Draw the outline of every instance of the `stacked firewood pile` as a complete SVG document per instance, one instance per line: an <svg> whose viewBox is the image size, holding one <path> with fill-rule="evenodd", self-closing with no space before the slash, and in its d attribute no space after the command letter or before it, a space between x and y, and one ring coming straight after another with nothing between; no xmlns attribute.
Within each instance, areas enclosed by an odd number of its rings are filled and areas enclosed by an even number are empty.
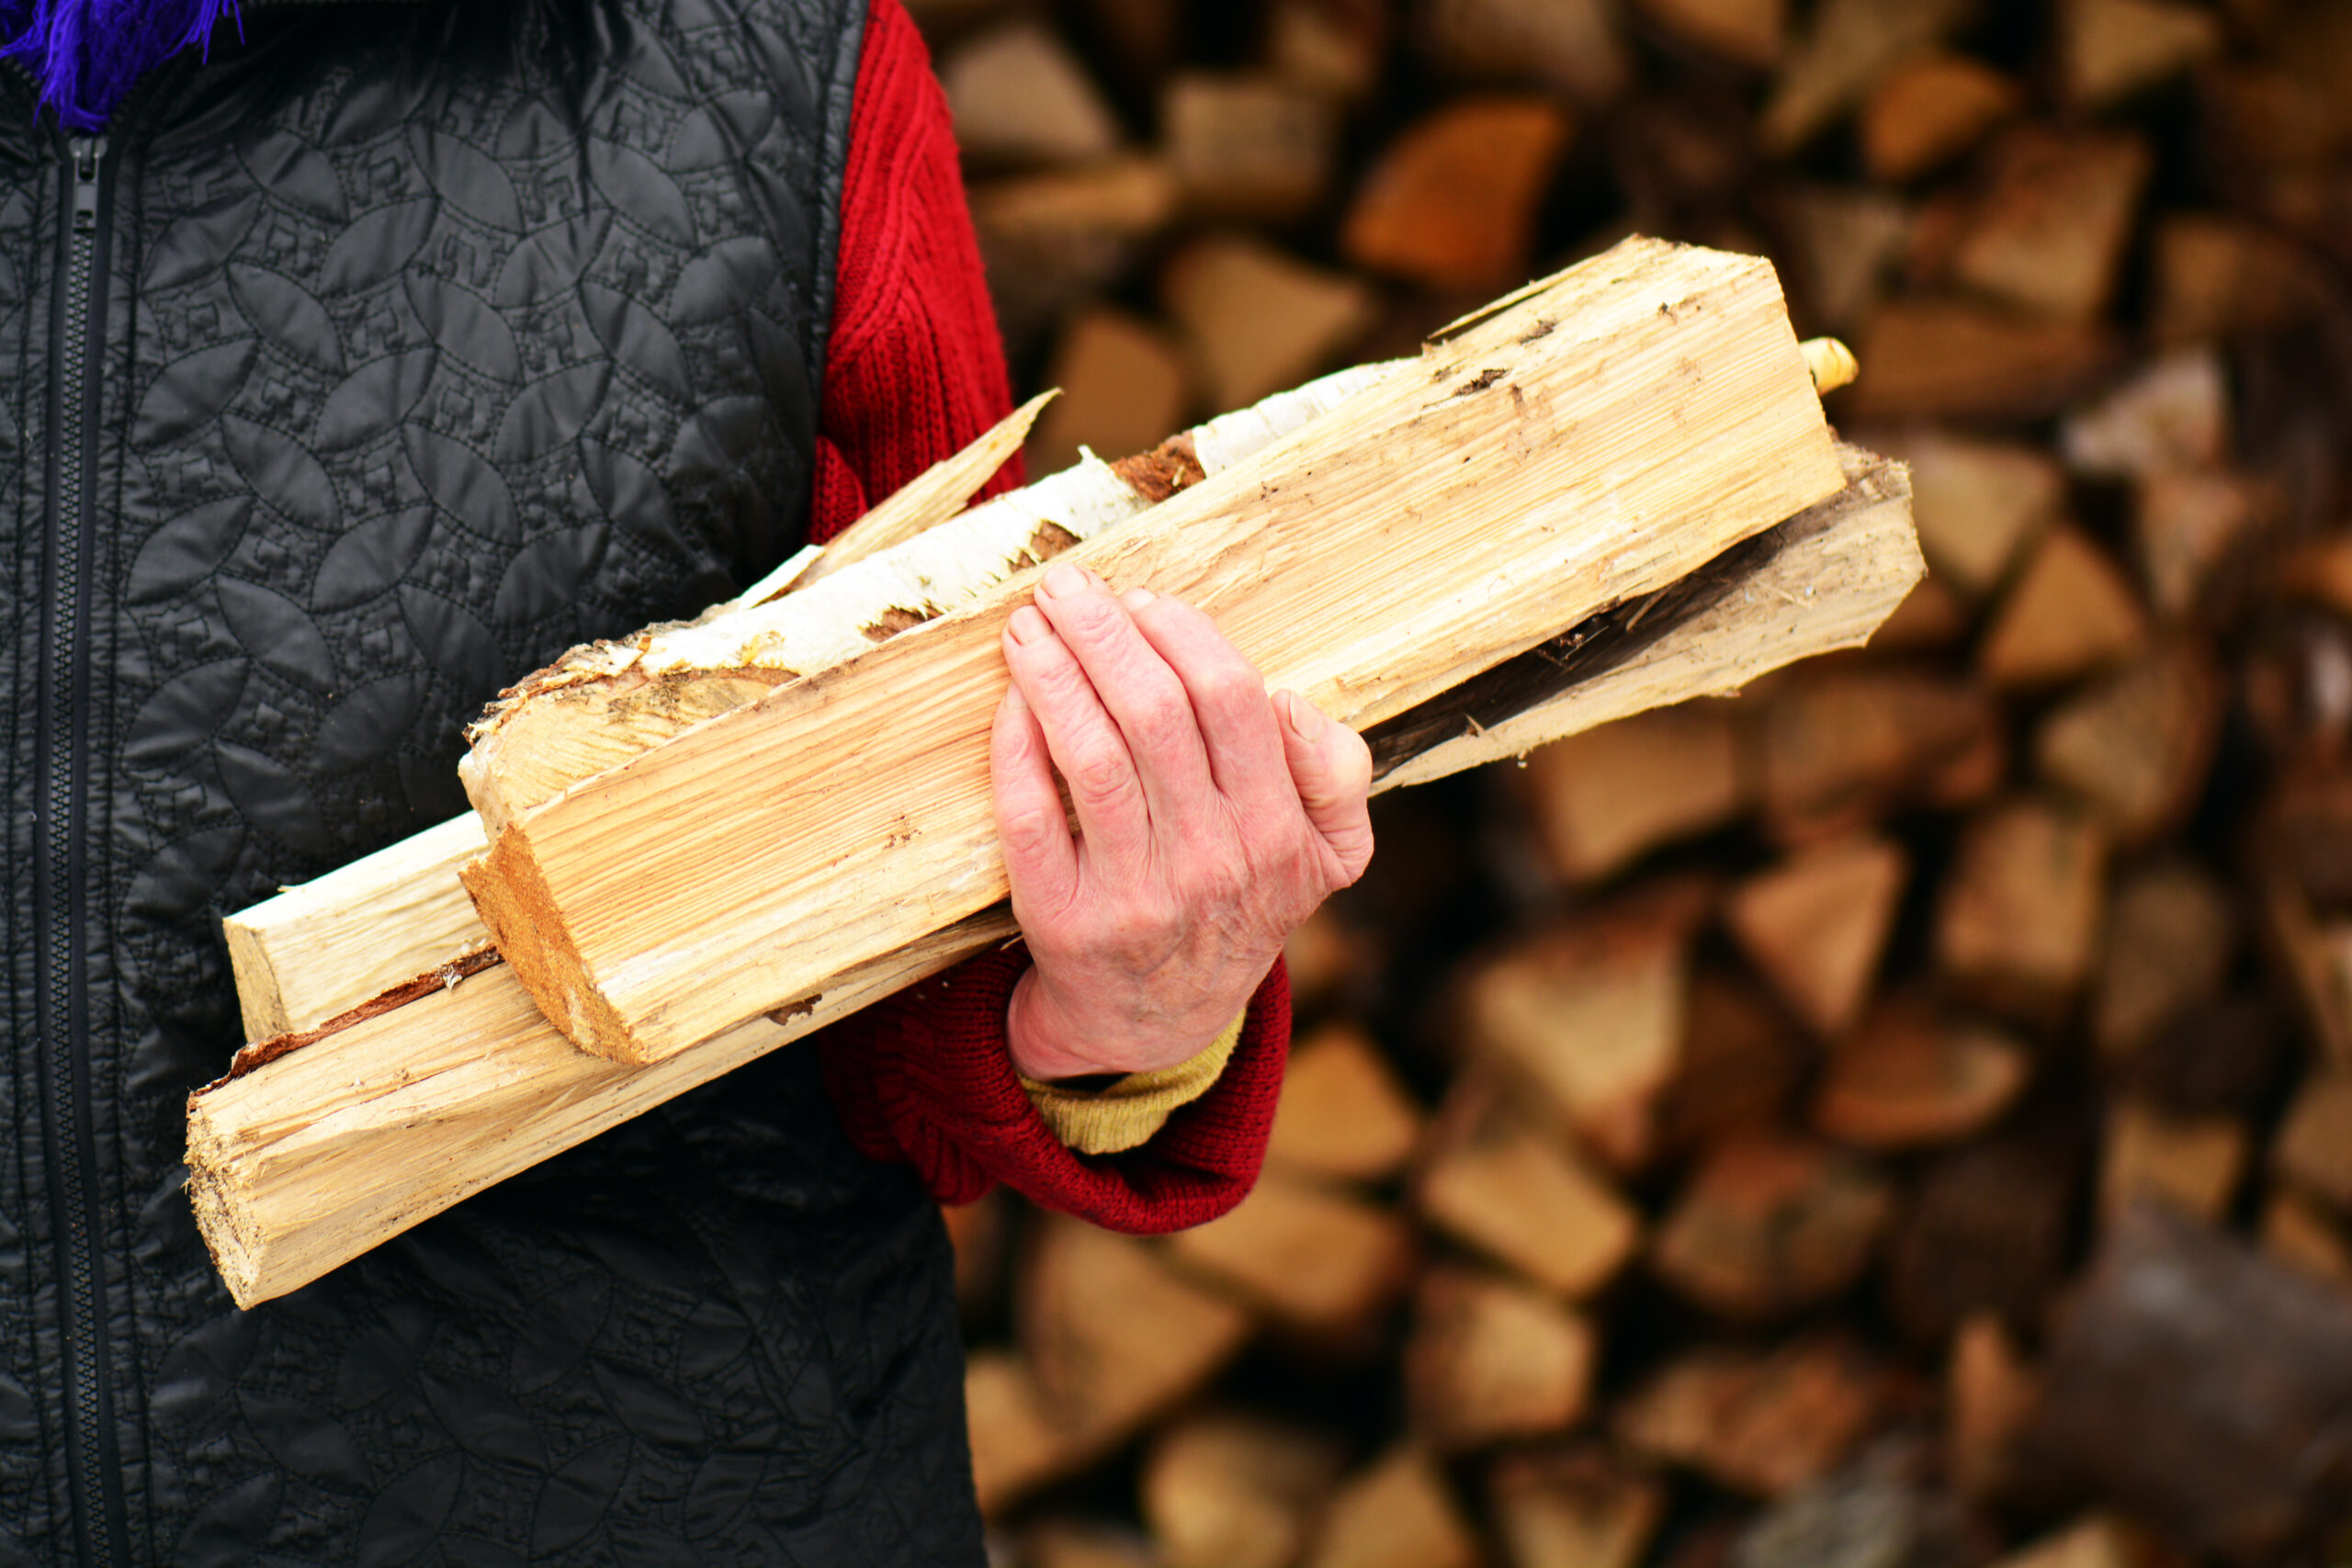
<svg viewBox="0 0 2352 1568"><path fill-rule="evenodd" d="M1795 667L1737 699L1644 716L1466 778L1384 799L1375 869L1293 943L1301 1032L1264 1181L1232 1217L1165 1242L1121 1239L1001 1200L953 1215L972 1349L969 1393L978 1480L1006 1562L1041 1568L1921 1568L2331 1562L2352 1506L2352 3L2328 0L1286 0L1216 6L1170 0L924 0L1006 332L1024 383L1065 387L1030 452L1041 473L1086 446L1117 455L1340 362L1403 353L1463 307L1634 231L1773 255L1803 333L1846 336L1864 370L1829 406L1848 435L1911 462L1930 578L1866 653Z"/></svg>

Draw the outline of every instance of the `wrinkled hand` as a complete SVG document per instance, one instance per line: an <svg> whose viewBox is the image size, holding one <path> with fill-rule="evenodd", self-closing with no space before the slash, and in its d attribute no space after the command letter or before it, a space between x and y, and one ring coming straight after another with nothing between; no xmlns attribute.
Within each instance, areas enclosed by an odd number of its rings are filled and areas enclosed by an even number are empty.
<svg viewBox="0 0 2352 1568"><path fill-rule="evenodd" d="M1015 1068L1033 1079L1157 1070L1197 1055L1241 1012L1290 934L1329 894L1360 877L1374 850L1367 807L1372 760L1363 739L1292 693L1267 694L1261 676L1205 615L1177 600L1137 590L1114 598L1099 578L1065 563L1048 570L1034 600L1009 618L1002 647L1013 681L994 720L992 770L996 814L1011 876L1012 906L1034 962L1011 998L1008 1022ZM1080 830L1072 836L1055 774L1067 782Z"/></svg>

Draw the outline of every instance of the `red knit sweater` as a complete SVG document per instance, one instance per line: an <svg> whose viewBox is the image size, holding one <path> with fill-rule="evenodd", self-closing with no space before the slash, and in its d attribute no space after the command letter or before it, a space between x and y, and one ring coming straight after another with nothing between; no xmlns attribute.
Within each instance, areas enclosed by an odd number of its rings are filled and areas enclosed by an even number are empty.
<svg viewBox="0 0 2352 1568"><path fill-rule="evenodd" d="M852 1018L819 1037L828 1083L850 1137L871 1158L912 1162L935 1195L952 1203L974 1201L1000 1180L1040 1202L1121 1231L1155 1234L1197 1224L1234 1206L1256 1179L1279 1089L1289 1034L1288 985L1279 964L1255 997L1238 1046L1218 1083L1138 1149L1114 1156L1080 1156L1059 1144L1033 1108L1011 1066L1004 1019L1011 990L1028 960L1018 947L966 964ZM922 42L897 0L873 0L852 116L831 333L820 410L811 538L830 537L923 468L974 439L1011 408L1008 378L963 190L949 117ZM1019 482L1009 471L993 489Z"/></svg>

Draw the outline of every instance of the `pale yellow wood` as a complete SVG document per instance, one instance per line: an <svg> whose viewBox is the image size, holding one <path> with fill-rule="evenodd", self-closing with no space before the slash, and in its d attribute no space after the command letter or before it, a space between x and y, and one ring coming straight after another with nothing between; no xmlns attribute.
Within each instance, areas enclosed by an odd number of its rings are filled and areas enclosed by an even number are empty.
<svg viewBox="0 0 2352 1568"><path fill-rule="evenodd" d="M503 964L307 1045L190 1097L187 1187L203 1233L234 1299L244 1307L291 1291L480 1190L1014 934L1009 915L991 910L831 981L806 1010L782 1022L761 1017L653 1068L633 1069L580 1053L549 1026Z"/></svg>
<svg viewBox="0 0 2352 1568"><path fill-rule="evenodd" d="M1382 789L1430 782L1466 768L1524 754L1542 745L1634 714L1704 695L1728 694L1773 670L1804 658L1864 644L1924 576L1926 569L1912 524L1908 481L1903 467L1859 448L1840 446L1838 453L1849 482L1845 490L1781 525L1786 536L1778 554L1746 580L1740 589L1616 669L1499 725L1466 728L1463 736L1422 753L1380 780Z"/></svg>
<svg viewBox="0 0 2352 1568"><path fill-rule="evenodd" d="M1088 457L1071 468L872 551L865 548L901 526L895 523L845 552L856 558L830 576L812 570L775 604L722 605L692 623L649 628L631 637L580 647L512 687L469 732L470 750L458 767L469 798L493 836L520 812L710 717L750 703L776 685L842 664L882 640L971 602L1058 550L1137 515L1151 498L1099 459ZM1346 370L1211 421L1185 434L1199 461L1214 473L1293 431L1387 372L1384 366ZM896 496L878 511L910 517L931 502L905 508ZM931 487L935 502L964 481ZM964 470L980 472L986 453Z"/></svg>
<svg viewBox="0 0 2352 1568"><path fill-rule="evenodd" d="M480 818L468 813L227 918L224 922L248 1040L258 1041L312 1028L412 977L433 969L489 939L458 878L458 868L487 847Z"/></svg>
<svg viewBox="0 0 2352 1568"><path fill-rule="evenodd" d="M1754 259L1635 240L1563 275L1250 460L1160 503L1153 529L1112 531L1069 554L1114 584L1172 592L1209 614L1266 675L1359 728L1404 711L1602 606L1670 583L1734 543L1836 492L1843 479L1770 266ZM1004 896L1004 874L988 796L987 728L1005 680L998 644L1003 613L1029 583L1018 577L1001 592L702 725L517 817L468 876L494 939L543 1008L577 1043L621 1060L658 1061Z"/></svg>
<svg viewBox="0 0 2352 1568"><path fill-rule="evenodd" d="M1010 935L1010 922L973 921L918 946L897 970L877 964L872 984L844 976L815 1012L786 1028L760 1021L639 1072L577 1051L531 1008L510 971L496 967L442 993L317 1043L194 1097L190 1110L189 1184L206 1235L242 1305L281 1295L462 1199L852 1010ZM1811 649L1758 636L1729 612L1687 624L1638 660L1596 677L1555 706L1609 714L1678 698L1668 671L1689 670L1699 683L1738 680ZM389 931L388 914L415 892L404 884L386 889L382 905L354 904L335 917ZM1834 509L1833 531L1880 528L1886 503ZM1762 664L1746 671L1703 646L1725 639ZM311 1006L334 1015L368 997L329 991ZM1842 592L1878 591L1825 576L1819 595L1826 604ZM418 972L438 967L471 940L460 935ZM307 886L319 896L360 863ZM1412 775L1410 764L1385 782ZM327 971L329 986L349 980Z"/></svg>
<svg viewBox="0 0 2352 1568"><path fill-rule="evenodd" d="M823 554L798 584L805 587L850 565L904 542L957 514L1020 448L1043 410L1059 395L1059 388L1041 392L958 453L926 469L823 547ZM738 602L749 607L763 601L748 592Z"/></svg>

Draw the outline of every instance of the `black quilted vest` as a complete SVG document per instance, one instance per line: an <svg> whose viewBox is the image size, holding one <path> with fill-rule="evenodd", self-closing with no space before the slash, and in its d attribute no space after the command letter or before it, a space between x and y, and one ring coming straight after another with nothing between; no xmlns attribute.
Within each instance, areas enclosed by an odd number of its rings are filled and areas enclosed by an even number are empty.
<svg viewBox="0 0 2352 1568"><path fill-rule="evenodd" d="M792 1050L504 1184L291 1297L239 1314L215 1279L179 1188L185 1095L220 1070L239 1038L220 917L456 812L458 728L499 686L577 642L695 610L772 559L803 530L861 0L246 0L246 44L158 69L119 111L101 149L36 120L29 81L0 66L0 686L8 691L1 905L7 1032L0 1077L0 1563L933 1563L978 1560L946 1248L933 1209L908 1173L861 1162L838 1131L807 1050Z"/></svg>

